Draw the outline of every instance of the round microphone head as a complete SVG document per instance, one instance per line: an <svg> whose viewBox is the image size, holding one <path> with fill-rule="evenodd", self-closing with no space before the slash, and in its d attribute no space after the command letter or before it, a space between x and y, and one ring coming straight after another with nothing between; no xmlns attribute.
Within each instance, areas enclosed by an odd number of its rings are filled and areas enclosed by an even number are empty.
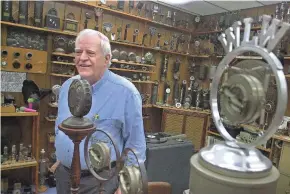
<svg viewBox="0 0 290 194"><path fill-rule="evenodd" d="M92 94L91 87L87 80L82 80L77 79L73 80L69 88L68 97L68 103L70 110L71 114L76 117L82 117L88 114L91 108L92 102Z"/></svg>
<svg viewBox="0 0 290 194"><path fill-rule="evenodd" d="M56 95L57 97L59 95L61 87L60 85L54 85L52 88L52 93Z"/></svg>

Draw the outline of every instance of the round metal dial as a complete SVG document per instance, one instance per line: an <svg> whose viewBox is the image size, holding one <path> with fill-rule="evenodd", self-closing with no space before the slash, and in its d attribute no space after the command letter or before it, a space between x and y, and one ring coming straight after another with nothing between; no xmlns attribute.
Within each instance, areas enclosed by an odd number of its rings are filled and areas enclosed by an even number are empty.
<svg viewBox="0 0 290 194"><path fill-rule="evenodd" d="M227 142L231 142L239 147L248 148L263 144L266 141L274 134L277 128L281 123L281 118L283 118L285 110L287 106L287 85L282 65L274 54L269 55L268 51L259 47L245 45L247 46L241 46L237 48L224 57L224 58L218 66L212 84L210 92L210 100L214 123L222 136ZM275 114L272 118L270 125L268 125L266 129L260 132L255 141L247 144L239 141L232 137L225 128L222 122L220 108L225 110L226 104L232 104L235 97L230 94L232 93L224 94L231 98L224 105L221 99L221 106L218 105L218 98L220 81L224 78L225 70L231 70L233 71L228 73L228 81L231 80L233 89L237 87L241 94L245 95L247 102L242 107L238 102L236 105L240 106L240 110L242 114L238 119L237 114L238 110L233 112L236 119L235 122L231 114L227 114L229 121L236 123L240 123L245 122L244 125L254 120L250 116L257 118L257 114L261 114L262 108L266 102L265 95L265 91L263 87L265 83L270 83L270 79L266 80L267 76L271 77L273 74L277 85L277 102ZM227 68L236 60L236 56L242 55L246 52L254 52L262 57L265 62L261 60L245 60L243 65L239 65L238 68ZM243 82L238 82L230 78L235 75L239 75L239 79ZM243 66L247 66L247 68L239 68ZM250 115L244 115L247 111ZM225 111L230 113L229 109ZM259 63L259 66L255 65ZM235 108L232 106L232 110ZM258 67L263 66L264 68Z"/></svg>
<svg viewBox="0 0 290 194"><path fill-rule="evenodd" d="M94 177L98 180L102 182L108 181L109 180L118 174L122 168L123 163L121 159L120 153L118 148L112 139L110 135L103 130L97 129L98 130L94 130L89 134L88 134L85 140L84 147L84 151L85 161L88 168L88 169ZM110 164L111 160L111 155L107 152L110 152L108 146L108 144L104 145L106 143L98 143L94 145L92 145L92 148L89 148L89 141L90 141L93 134L97 136L96 137L100 136L104 136L104 139L107 139L112 145L110 150L114 152L116 156L116 168L111 168ZM105 171L103 170L97 169L102 167L109 167L109 172L107 173L101 173ZM97 174L97 171L101 171L99 172Z"/></svg>
<svg viewBox="0 0 290 194"><path fill-rule="evenodd" d="M151 61L153 58L153 54L151 52L147 52L145 55L145 60L147 61Z"/></svg>
<svg viewBox="0 0 290 194"><path fill-rule="evenodd" d="M95 144L94 145L93 143L89 149L89 154L90 160L92 164L93 167L99 170L100 169L104 167L110 163L110 149L106 143L100 142Z"/></svg>
<svg viewBox="0 0 290 194"><path fill-rule="evenodd" d="M68 103L70 111L72 115L78 117L82 117L88 114L91 108L92 100L91 87L88 81L80 79L74 79L71 84L69 88L68 97Z"/></svg>
<svg viewBox="0 0 290 194"><path fill-rule="evenodd" d="M118 60L120 56L120 54L119 50L115 49L112 51L112 60Z"/></svg>
<svg viewBox="0 0 290 194"><path fill-rule="evenodd" d="M241 74L237 74L230 77L228 81L222 85L220 93L221 93L221 111L229 121L235 124L240 124L251 123L257 119L259 115L259 111L265 99L263 87L261 82L256 78L250 75Z"/></svg>
<svg viewBox="0 0 290 194"><path fill-rule="evenodd" d="M134 52L130 52L128 55L128 57L129 61L136 62L136 54Z"/></svg>
<svg viewBox="0 0 290 194"><path fill-rule="evenodd" d="M125 61L127 61L128 57L128 55L126 51L121 51L120 54L120 60Z"/></svg>
<svg viewBox="0 0 290 194"><path fill-rule="evenodd" d="M119 174L120 180L119 186L122 194L147 194L148 192L148 184L146 170L143 162L139 162L138 158L136 154L132 149L128 148L127 148L123 151L121 159L123 163L122 165L122 169ZM130 158L129 157L128 153L131 153ZM127 159L128 163L126 165L126 161Z"/></svg>

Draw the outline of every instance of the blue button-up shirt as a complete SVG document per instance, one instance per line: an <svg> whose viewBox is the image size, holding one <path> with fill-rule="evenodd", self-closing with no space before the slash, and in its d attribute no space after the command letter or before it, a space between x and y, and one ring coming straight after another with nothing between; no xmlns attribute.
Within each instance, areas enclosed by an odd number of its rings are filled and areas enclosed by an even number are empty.
<svg viewBox="0 0 290 194"><path fill-rule="evenodd" d="M101 129L108 133L115 143L121 153L124 148L131 148L136 152L139 161L144 162L146 158L146 146L142 114L142 102L140 94L136 88L131 82L107 69L101 79L96 84L92 85L92 104L90 112L85 116L93 121L97 129ZM71 167L74 145L67 135L64 134L58 127L61 122L72 115L71 114L68 105L68 90L73 79L80 79L80 75L71 78L64 82L60 91L58 103L58 116L55 123L55 139L56 157L61 163L67 167ZM100 141L105 142L109 147L111 151L111 161L116 160L116 154L109 138L105 135L99 132L95 132L89 140L89 145ZM83 170L88 169L84 157L84 139L80 145L80 153L81 169ZM133 155L130 153L129 158L133 161Z"/></svg>

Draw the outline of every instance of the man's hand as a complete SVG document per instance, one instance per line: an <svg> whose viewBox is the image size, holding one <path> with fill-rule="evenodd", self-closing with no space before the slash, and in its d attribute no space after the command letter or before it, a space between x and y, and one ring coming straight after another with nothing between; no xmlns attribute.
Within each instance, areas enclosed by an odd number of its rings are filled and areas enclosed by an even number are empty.
<svg viewBox="0 0 290 194"><path fill-rule="evenodd" d="M122 194L120 188L118 188L116 192L113 194Z"/></svg>
<svg viewBox="0 0 290 194"><path fill-rule="evenodd" d="M60 163L60 161L58 161L52 165L49 169L49 171L53 173L54 174L56 169Z"/></svg>

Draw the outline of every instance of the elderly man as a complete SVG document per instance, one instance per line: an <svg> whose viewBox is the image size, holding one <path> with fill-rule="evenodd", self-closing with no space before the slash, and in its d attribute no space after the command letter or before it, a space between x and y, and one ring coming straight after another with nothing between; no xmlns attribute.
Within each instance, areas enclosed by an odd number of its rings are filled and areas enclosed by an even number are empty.
<svg viewBox="0 0 290 194"><path fill-rule="evenodd" d="M56 154L59 164L56 168L55 173L57 184L57 194L66 194L70 193L70 179L69 168L70 170L73 154L73 143L63 132L59 130L58 126L62 121L71 116L68 105L68 89L73 79L85 79L91 84L92 90L92 108L86 117L92 119L98 128L101 128L109 134L115 142L120 152L125 148L129 147L136 151L140 161L145 161L145 153L146 147L142 116L142 103L140 95L138 91L133 84L126 79L112 72L108 68L111 63L111 48L110 43L107 37L101 33L97 31L89 29L85 29L79 33L75 43L75 62L79 75L69 79L62 85L59 97L58 108L58 116L55 125L55 132L56 136L55 141ZM80 145L81 175L80 194L96 194L99 190L99 184L95 178L90 174L86 165L84 157L84 140ZM104 187L107 194L120 193L117 176L106 183ZM114 168L116 162L112 160L111 164Z"/></svg>

